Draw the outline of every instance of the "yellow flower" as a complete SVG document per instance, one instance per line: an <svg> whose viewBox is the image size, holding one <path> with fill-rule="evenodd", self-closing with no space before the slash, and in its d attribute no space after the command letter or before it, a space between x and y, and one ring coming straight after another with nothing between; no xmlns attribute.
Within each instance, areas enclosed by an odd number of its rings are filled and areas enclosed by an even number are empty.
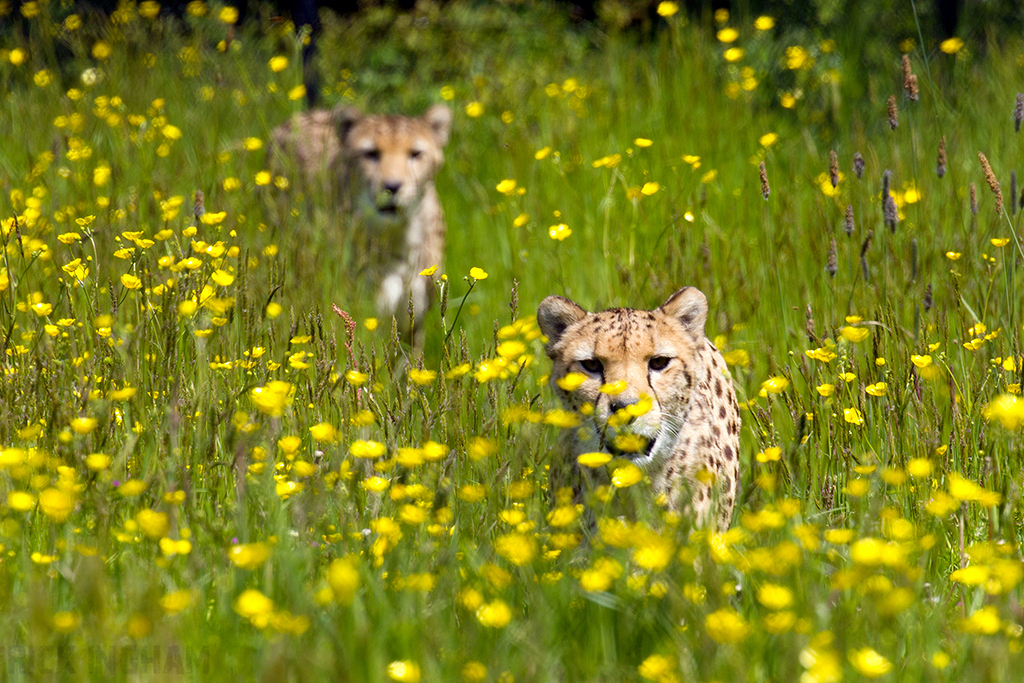
<svg viewBox="0 0 1024 683"><path fill-rule="evenodd" d="M73 419L70 425L73 431L79 434L87 434L93 431L98 424L98 420L96 418L88 417L79 417Z"/></svg>
<svg viewBox="0 0 1024 683"><path fill-rule="evenodd" d="M737 47L732 47L724 51L723 56L726 61L731 63L739 61L745 56L745 49Z"/></svg>
<svg viewBox="0 0 1024 683"><path fill-rule="evenodd" d="M946 251L945 256L950 260L956 261L961 258L962 254L960 252L950 251Z"/></svg>
<svg viewBox="0 0 1024 683"><path fill-rule="evenodd" d="M912 363L918 368L922 369L928 366L932 363L932 359L930 355L912 355L911 358Z"/></svg>
<svg viewBox="0 0 1024 683"><path fill-rule="evenodd" d="M997 607L993 605L989 605L981 608L973 613L966 619L960 621L960 630L966 633L974 634L992 635L1000 631L1002 624Z"/></svg>
<svg viewBox="0 0 1024 683"><path fill-rule="evenodd" d="M52 624L55 630L60 633L69 633L75 630L81 624L81 618L79 614L75 612L62 611L54 614L52 620Z"/></svg>
<svg viewBox="0 0 1024 683"><path fill-rule="evenodd" d="M667 0L664 0L657 5L657 13L661 16L667 18L673 16L678 12L679 8L678 3Z"/></svg>
<svg viewBox="0 0 1024 683"><path fill-rule="evenodd" d="M998 248L1001 248L1005 246L1010 242L1009 238L993 238L990 240L992 245Z"/></svg>
<svg viewBox="0 0 1024 683"><path fill-rule="evenodd" d="M878 382L878 383L867 385L864 390L870 395L878 397L886 395L887 391L887 384L884 382Z"/></svg>
<svg viewBox="0 0 1024 683"><path fill-rule="evenodd" d="M278 73L286 69L289 63L288 57L279 55L271 58L269 61L269 67L273 72Z"/></svg>
<svg viewBox="0 0 1024 683"><path fill-rule="evenodd" d="M371 459L383 456L386 451L385 445L379 442L368 440L356 440L350 446L349 451L352 456L358 458Z"/></svg>
<svg viewBox="0 0 1024 683"><path fill-rule="evenodd" d="M483 626L496 629L505 627L511 620L512 613L508 605L500 599L496 599L491 602L481 605L476 611L476 618Z"/></svg>
<svg viewBox="0 0 1024 683"><path fill-rule="evenodd" d="M20 512L26 512L32 510L36 505L37 500L35 495L31 493L20 491L10 491L7 495L7 504L13 510Z"/></svg>
<svg viewBox="0 0 1024 683"><path fill-rule="evenodd" d="M769 393L778 394L782 393L787 389L789 382L787 378L780 376L776 376L764 381L761 386L761 391Z"/></svg>
<svg viewBox="0 0 1024 683"><path fill-rule="evenodd" d="M517 183L514 179L504 179L497 184L496 189L499 192L508 196L515 194Z"/></svg>
<svg viewBox="0 0 1024 683"><path fill-rule="evenodd" d="M778 139L778 135L774 132L770 132L763 135L759 138L759 144L763 147L767 148L776 143Z"/></svg>
<svg viewBox="0 0 1024 683"><path fill-rule="evenodd" d="M465 110L466 115L472 118L480 117L484 112L484 108L483 104L477 101L473 101L466 105Z"/></svg>
<svg viewBox="0 0 1024 683"><path fill-rule="evenodd" d="M767 583L763 585L757 590L756 597L759 603L771 610L780 610L785 609L791 606L793 602L793 593L789 588L776 584Z"/></svg>
<svg viewBox="0 0 1024 683"><path fill-rule="evenodd" d="M781 448L777 446L773 446L765 449L756 455L756 460L761 463L773 462L780 460L781 454Z"/></svg>
<svg viewBox="0 0 1024 683"><path fill-rule="evenodd" d="M750 626L738 612L729 608L722 608L705 616L705 629L709 637L721 644L739 643L745 639L750 631Z"/></svg>
<svg viewBox="0 0 1024 683"><path fill-rule="evenodd" d="M643 473L639 468L632 464L626 464L616 468L611 478L613 486L617 488L625 488L633 485L641 481L643 477Z"/></svg>
<svg viewBox="0 0 1024 683"><path fill-rule="evenodd" d="M258 543L240 544L232 546L227 552L229 560L236 566L242 569L254 569L260 567L269 559L271 552L270 548L266 543L256 542Z"/></svg>
<svg viewBox="0 0 1024 683"><path fill-rule="evenodd" d="M854 668L862 675L868 678L876 678L884 675L890 672L893 667L890 661L872 648L862 648L857 650L852 650L849 654L849 659Z"/></svg>
<svg viewBox="0 0 1024 683"><path fill-rule="evenodd" d="M437 377L437 371L418 369L411 369L408 374L410 379L414 384L422 386L432 383Z"/></svg>
<svg viewBox="0 0 1024 683"><path fill-rule="evenodd" d="M71 494L65 491L54 488L47 488L40 493L38 502L39 508L46 516L58 522L66 520L71 514L74 508L75 501Z"/></svg>
<svg viewBox="0 0 1024 683"><path fill-rule="evenodd" d="M635 542L632 557L637 566L649 571L656 572L664 570L672 559L675 553L675 547L670 537L652 532L647 532L639 535Z"/></svg>
<svg viewBox="0 0 1024 683"><path fill-rule="evenodd" d="M101 40L96 42L91 49L91 53L94 58L101 61L105 60L111 55L112 49L109 43Z"/></svg>
<svg viewBox="0 0 1024 683"><path fill-rule="evenodd" d="M845 326L840 333L843 338L851 342L856 343L863 341L869 336L870 332L867 328L861 327L857 327Z"/></svg>
<svg viewBox="0 0 1024 683"><path fill-rule="evenodd" d="M577 458L577 462L583 466L593 468L599 467L611 461L612 457L610 454L602 452L593 452L579 455Z"/></svg>
<svg viewBox="0 0 1024 683"><path fill-rule="evenodd" d="M648 196L652 195L657 192L660 188L660 184L656 182L647 182L642 186L640 191L643 195Z"/></svg>
<svg viewBox="0 0 1024 683"><path fill-rule="evenodd" d="M144 491L147 487L147 485L144 481L137 479L134 479L123 482L118 489L119 496L130 497L138 495Z"/></svg>
<svg viewBox="0 0 1024 683"><path fill-rule="evenodd" d="M550 238L562 242L572 234L572 231L565 223L561 224L550 226L548 232Z"/></svg>
<svg viewBox="0 0 1024 683"><path fill-rule="evenodd" d="M291 384L275 379L264 386L253 388L250 392L250 400L260 411L272 417L281 417L284 411L292 402L295 390Z"/></svg>
<svg viewBox="0 0 1024 683"><path fill-rule="evenodd" d="M331 423L322 422L308 428L314 440L327 443L337 443L339 436L337 431Z"/></svg>
<svg viewBox="0 0 1024 683"><path fill-rule="evenodd" d="M637 138L634 140L634 144L639 147L644 148L650 147L653 143L653 141L649 139L643 138Z"/></svg>
<svg viewBox="0 0 1024 683"><path fill-rule="evenodd" d="M964 41L956 36L945 40L940 43L940 49L943 53L950 54L957 54L964 47Z"/></svg>
<svg viewBox="0 0 1024 683"><path fill-rule="evenodd" d="M412 661L404 660L406 661L393 661L388 665L387 670L389 678L400 683L419 683L421 676L421 671L419 665Z"/></svg>
<svg viewBox="0 0 1024 683"><path fill-rule="evenodd" d="M296 101L301 99L306 96L306 87L304 84L300 84L293 87L288 91L287 96L290 101Z"/></svg>
<svg viewBox="0 0 1024 683"><path fill-rule="evenodd" d="M816 387L817 392L823 397L828 397L834 394L835 389L834 385L828 383L824 383Z"/></svg>
<svg viewBox="0 0 1024 683"><path fill-rule="evenodd" d="M492 440L482 437L473 437L469 442L467 446L467 455L475 462L479 461L496 453L498 449L497 445Z"/></svg>
<svg viewBox="0 0 1024 683"><path fill-rule="evenodd" d="M357 568L357 561L353 558L347 557L333 560L328 567L327 579L333 593L334 599L343 604L351 604L360 582L360 577Z"/></svg>
<svg viewBox="0 0 1024 683"><path fill-rule="evenodd" d="M483 280L488 278L488 273L482 269L478 267L472 267L470 270L469 276L475 280Z"/></svg>
<svg viewBox="0 0 1024 683"><path fill-rule="evenodd" d="M1024 399L1013 394L1005 393L997 397L982 408L982 415L987 421L997 420L1008 430L1015 431L1024 425Z"/></svg>
<svg viewBox="0 0 1024 683"><path fill-rule="evenodd" d="M739 35L738 31L734 28L730 27L726 27L718 31L716 36L719 41L723 43L730 43L734 42L738 39Z"/></svg>
<svg viewBox="0 0 1024 683"><path fill-rule="evenodd" d="M193 592L189 590L178 590L164 595L160 598L159 603L164 612L171 615L179 613L192 605L195 599Z"/></svg>
<svg viewBox="0 0 1024 683"><path fill-rule="evenodd" d="M918 478L924 478L930 476L934 467L930 460L923 458L914 458L907 462L907 470L911 477Z"/></svg>
<svg viewBox="0 0 1024 683"><path fill-rule="evenodd" d="M843 415L846 422L857 425L864 425L864 418L860 411L855 407L845 408Z"/></svg>
<svg viewBox="0 0 1024 683"><path fill-rule="evenodd" d="M671 677L675 670L675 664L672 658L662 655L651 655L644 660L638 667L638 672L642 678L659 682L663 681L676 680Z"/></svg>
<svg viewBox="0 0 1024 683"><path fill-rule="evenodd" d="M151 509L142 509L136 515L136 520L140 528L145 535L155 540L164 537L168 532L170 528L170 521L167 513L157 512Z"/></svg>
<svg viewBox="0 0 1024 683"><path fill-rule="evenodd" d="M237 22L239 16L239 12L235 7L225 6L219 13L218 17L222 23L233 24Z"/></svg>
<svg viewBox="0 0 1024 683"><path fill-rule="evenodd" d="M522 566L530 563L537 554L537 543L535 538L521 533L513 533L500 536L494 543L495 552L513 565Z"/></svg>
<svg viewBox="0 0 1024 683"><path fill-rule="evenodd" d="M233 606L236 613L244 618L254 621L261 617L267 618L274 609L274 602L259 591L254 589L248 589L239 595L236 599Z"/></svg>
<svg viewBox="0 0 1024 683"><path fill-rule="evenodd" d="M363 386L368 380L370 375L358 371L354 369L351 369L346 372L344 376L347 382L353 386Z"/></svg>
<svg viewBox="0 0 1024 683"><path fill-rule="evenodd" d="M120 278L121 282L127 289L134 290L140 289L142 284L141 279L128 273L124 273Z"/></svg>
<svg viewBox="0 0 1024 683"><path fill-rule="evenodd" d="M775 19L769 16L763 15L757 18L754 22L755 29L762 31L767 31L772 29L775 25Z"/></svg>

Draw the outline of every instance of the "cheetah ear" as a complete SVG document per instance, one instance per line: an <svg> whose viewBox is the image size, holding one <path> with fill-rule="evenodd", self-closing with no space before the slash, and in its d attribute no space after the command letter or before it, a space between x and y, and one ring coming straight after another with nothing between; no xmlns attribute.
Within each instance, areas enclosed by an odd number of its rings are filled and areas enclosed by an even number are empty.
<svg viewBox="0 0 1024 683"><path fill-rule="evenodd" d="M547 347L549 350L555 346L569 326L586 316L587 312L570 299L560 296L548 296L539 304L537 319L542 332L548 339Z"/></svg>
<svg viewBox="0 0 1024 683"><path fill-rule="evenodd" d="M693 287L685 287L675 292L659 309L666 314L679 320L695 340L705 336L705 327L708 311L708 304L705 295L699 290Z"/></svg>
<svg viewBox="0 0 1024 683"><path fill-rule="evenodd" d="M338 132L340 142L343 144L349 132L358 122L364 118L364 114L357 108L353 106L340 105L332 110L331 115Z"/></svg>
<svg viewBox="0 0 1024 683"><path fill-rule="evenodd" d="M450 131L452 120L452 112L445 104L435 104L427 109L422 118L430 128L437 143L442 147L446 145L449 139Z"/></svg>

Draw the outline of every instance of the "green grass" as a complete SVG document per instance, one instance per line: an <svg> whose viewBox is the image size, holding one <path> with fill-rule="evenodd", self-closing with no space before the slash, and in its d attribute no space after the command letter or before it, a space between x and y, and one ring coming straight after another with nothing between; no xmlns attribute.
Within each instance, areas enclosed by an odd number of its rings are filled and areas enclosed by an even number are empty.
<svg viewBox="0 0 1024 683"><path fill-rule="evenodd" d="M888 70L864 71L849 34L791 43L789 26L763 32L734 19L744 57L727 63L712 23L691 26L680 14L657 21L646 38L569 23L556 8L453 5L405 16L381 9L326 22L320 56L324 102L415 114L448 96L456 120L438 183L449 226L443 297L426 318L426 353L411 366L440 374L416 385L385 320L371 331L373 285L359 275L369 255L352 249L345 220L319 198L256 184L270 130L302 105L288 94L301 80L295 35L266 17L231 34L214 7L203 17L145 19L133 12L67 29L67 9L53 5L0 35L0 235L0 669L4 679L449 681L854 680L890 667L889 680L1013 680L1022 642L1021 535L1021 212L997 214L976 153L987 154L1009 206L1010 170L1024 167L1011 116L1024 43L1007 38L945 54L936 44L906 46L922 89L919 102L903 99L898 46L873 42ZM556 490L564 462L534 310L544 295L565 294L586 307L655 307L683 284L702 288L712 306L707 329L730 361L743 412L741 497L730 533L709 535L657 507L647 484L590 491L581 509ZM883 224L881 177L888 168L902 218L894 233ZM191 207L196 190L222 222L195 222ZM353 457L359 440L384 444L380 458ZM896 94L900 127L889 129L885 102ZM830 149L842 174L836 192L827 181ZM945 177L934 172L941 137L949 155ZM764 201L756 167L763 159L772 190ZM495 189L506 178L526 192L507 196ZM850 168L855 151L867 160L863 179ZM291 57L280 74L267 66L275 54ZM842 229L848 204L856 217L852 236ZM562 242L548 236L559 223L572 231ZM969 185L977 185L979 212L969 209ZM351 333L331 305L352 314ZM834 239L836 272L826 269Z"/></svg>

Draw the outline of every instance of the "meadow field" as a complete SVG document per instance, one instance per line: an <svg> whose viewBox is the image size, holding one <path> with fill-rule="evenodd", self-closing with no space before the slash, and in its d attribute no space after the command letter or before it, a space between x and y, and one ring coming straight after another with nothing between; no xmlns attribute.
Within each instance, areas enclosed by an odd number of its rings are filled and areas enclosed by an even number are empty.
<svg viewBox="0 0 1024 683"><path fill-rule="evenodd" d="M543 4L422 4L411 14L380 7L325 21L319 49L320 102L416 115L437 101L452 107L455 126L437 184L449 225L447 259L436 272L423 357L410 356L389 320L377 319L352 225L320 196L304 196L294 171L268 161L269 131L305 106L300 33L265 10L240 23L234 7L194 0L178 18L151 1L124 4L108 18L77 13L71 3L1 3L0 103L0 681L578 681L1015 681L1024 663L1021 340L1024 321L1022 215L1024 40L989 32L937 37L918 29L863 48L864 22L824 35L767 15L688 14L668 1L631 30L571 23L562 8ZM553 396L535 310L547 294L565 294L587 308L656 306L682 285L699 286L711 304L707 330L730 364L742 410L742 489L731 531L711 534L661 506L635 466L613 460L579 504L552 474L567 462L559 437L578 422ZM909 3L900 24L915 26Z"/></svg>

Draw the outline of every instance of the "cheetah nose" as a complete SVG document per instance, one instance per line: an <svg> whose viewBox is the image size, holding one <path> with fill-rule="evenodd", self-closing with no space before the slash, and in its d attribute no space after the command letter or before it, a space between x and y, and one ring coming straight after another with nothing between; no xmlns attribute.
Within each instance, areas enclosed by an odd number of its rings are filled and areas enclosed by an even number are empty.
<svg viewBox="0 0 1024 683"><path fill-rule="evenodd" d="M393 195L397 194L401 187L402 183L401 181L393 180L389 180L384 183L384 188Z"/></svg>
<svg viewBox="0 0 1024 683"><path fill-rule="evenodd" d="M609 408L613 414L624 409L628 406L637 403L637 399L616 398L610 401Z"/></svg>

